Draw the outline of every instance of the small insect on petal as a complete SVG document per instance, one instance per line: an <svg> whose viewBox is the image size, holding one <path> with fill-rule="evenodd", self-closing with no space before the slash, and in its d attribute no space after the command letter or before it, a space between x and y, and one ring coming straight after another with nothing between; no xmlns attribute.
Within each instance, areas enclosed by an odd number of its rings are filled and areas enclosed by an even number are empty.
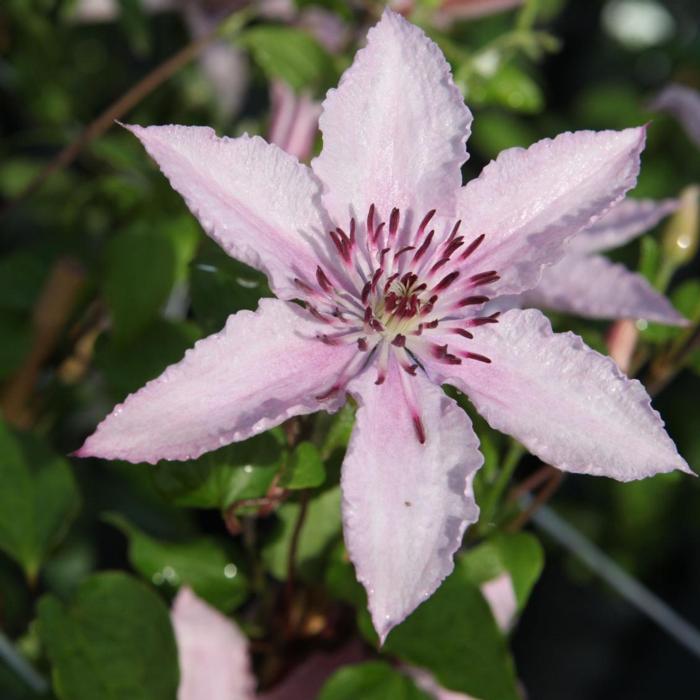
<svg viewBox="0 0 700 700"><path fill-rule="evenodd" d="M426 435L423 423L419 415L413 415L413 423L417 439L421 444L425 444L426 440Z"/></svg>

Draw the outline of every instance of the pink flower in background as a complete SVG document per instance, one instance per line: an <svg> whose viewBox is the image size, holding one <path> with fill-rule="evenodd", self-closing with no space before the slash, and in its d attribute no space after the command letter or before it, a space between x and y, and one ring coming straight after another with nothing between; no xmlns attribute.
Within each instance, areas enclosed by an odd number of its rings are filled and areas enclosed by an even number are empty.
<svg viewBox="0 0 700 700"><path fill-rule="evenodd" d="M671 84L662 90L652 101L649 105L650 110L666 112L674 116L681 123L690 139L700 148L700 92L689 87L678 84Z"/></svg>
<svg viewBox="0 0 700 700"><path fill-rule="evenodd" d="M181 681L178 691L178 700L308 700L316 697L332 674L341 667L368 660L367 650L359 640L352 641L334 651L318 652L311 655L271 689L262 693L255 694L256 681L251 669L248 640L234 621L210 606L194 594L190 589L183 587L174 600L171 616L178 650ZM467 695L443 689L428 672L418 668L404 667L402 671L414 679L416 684L437 700L471 700ZM516 613L506 595L505 600L502 593L494 602L488 598L496 617ZM503 588L503 579L510 583L510 576L504 574L481 587L484 591L490 583Z"/></svg>
<svg viewBox="0 0 700 700"><path fill-rule="evenodd" d="M255 696L255 680L250 667L247 638L232 621L197 597L189 588L182 587L173 604L171 617L178 649L180 672L180 684L178 690L178 700L252 700Z"/></svg>
<svg viewBox="0 0 700 700"><path fill-rule="evenodd" d="M590 318L610 319L625 318L640 319L681 326L686 322L665 297L658 292L640 275L629 271L622 265L613 263L599 253L625 244L655 226L662 218L676 210L679 204L677 200L658 201L626 199L612 209L591 226L586 228L569 241L565 254L559 262L544 270L540 283L536 287L521 294L514 300L518 305L552 309Z"/></svg>
<svg viewBox="0 0 700 700"><path fill-rule="evenodd" d="M273 427L292 416L339 408L350 393L359 406L342 473L344 537L358 577L367 590L372 621L382 639L436 589L453 568L452 558L467 526L479 517L470 483L483 460L468 415L440 389L445 382L464 392L492 427L514 436L540 459L566 470L629 480L688 467L673 445L640 382L627 379L611 360L591 350L574 334L554 335L546 318L536 309L487 315L482 310L491 297L522 292L537 285L543 268L564 256L566 240L604 214L636 181L645 130L566 133L524 149L508 149L463 188L460 176L471 119L439 48L416 27L387 10L337 88L328 93L320 121L325 146L310 168L258 137L218 138L210 128L177 126L131 127L207 231L229 254L265 272L278 299L264 299L256 312L242 311L230 317L223 331L197 343L184 359L115 408L77 454L152 463L162 459L189 459Z"/></svg>
<svg viewBox="0 0 700 700"><path fill-rule="evenodd" d="M270 86L271 100L271 116L268 131L268 142L276 145L302 161L308 160L312 154L315 140L318 130L318 121L321 111L321 104L315 101L306 93L297 95L291 87L282 81L273 81Z"/></svg>

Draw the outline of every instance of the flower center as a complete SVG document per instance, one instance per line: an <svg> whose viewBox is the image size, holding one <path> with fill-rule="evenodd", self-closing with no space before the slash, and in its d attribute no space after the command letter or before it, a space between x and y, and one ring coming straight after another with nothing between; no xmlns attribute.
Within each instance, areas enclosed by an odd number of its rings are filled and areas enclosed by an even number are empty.
<svg viewBox="0 0 700 700"><path fill-rule="evenodd" d="M499 279L497 272L472 270L470 258L483 242L483 234L468 242L459 234L461 222L452 223L436 217L436 210L428 211L415 228L408 219L402 222L400 211L393 208L387 221L381 221L373 204L362 226L351 218L347 232L340 226L329 232L330 245L326 255L321 255L314 280L296 278L295 282L309 311L327 327L327 332L317 335L320 341L330 344L355 343L359 351L353 365L327 394L335 393L369 361L376 361L378 385L384 381L390 356L394 355L408 375L413 375L427 358L451 364L459 364L466 359L489 363L490 359L468 348L476 327L498 321L498 314L478 315L489 299L488 286Z"/></svg>

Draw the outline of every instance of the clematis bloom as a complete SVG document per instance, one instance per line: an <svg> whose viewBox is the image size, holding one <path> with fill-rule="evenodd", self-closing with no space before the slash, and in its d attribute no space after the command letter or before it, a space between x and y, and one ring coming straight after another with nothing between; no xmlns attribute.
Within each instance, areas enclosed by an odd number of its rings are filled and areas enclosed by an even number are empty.
<svg viewBox="0 0 700 700"><path fill-rule="evenodd" d="M514 436L538 457L565 470L630 480L676 469L688 471L641 384L624 376L611 360L589 349L575 334L554 335L548 321L537 309L486 315L482 309L491 297L522 292L537 285L543 268L561 258L566 239L607 211L635 184L645 130L566 133L524 149L507 149L475 179L462 188L461 171L471 118L439 49L422 31L396 14L387 10L335 90L328 93L320 120L324 149L309 168L258 137L218 138L209 128L174 126L130 127L202 224L230 255L265 272L277 299L263 299L256 312L242 311L230 317L222 331L197 343L181 360L113 410L77 454L152 463L162 459L188 459L271 428L294 415L337 410L351 394L359 406L342 473L344 537L359 580L365 585L374 626L382 639L437 588L450 571L465 528L478 518L471 480L483 461L469 417L439 386L445 382L464 392L492 427Z"/></svg>

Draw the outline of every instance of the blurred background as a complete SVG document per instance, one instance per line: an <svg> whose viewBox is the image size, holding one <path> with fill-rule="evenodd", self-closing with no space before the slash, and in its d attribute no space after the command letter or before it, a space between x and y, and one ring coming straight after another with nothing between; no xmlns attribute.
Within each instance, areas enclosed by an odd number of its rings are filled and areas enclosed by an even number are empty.
<svg viewBox="0 0 700 700"><path fill-rule="evenodd" d="M383 3L296 0L251 3L204 0L3 0L0 7L0 358L0 627L8 644L49 678L46 643L35 623L37 601L47 592L67 601L91 572L117 568L147 579L168 600L177 585L162 562L179 555L184 569L199 561L197 576L219 608L230 613L248 599L243 577L208 578L206 566L245 558L246 532L237 535L242 519L200 473L214 467L200 464L195 471L67 458L115 403L176 360L198 338L220 329L229 313L255 306L267 292L261 275L226 257L204 234L133 137L113 122L207 124L223 134L259 133L306 161L321 147L316 128L320 100L350 62L367 29L379 16ZM636 197L669 198L700 179L700 144L687 122L650 107L650 101L671 82L700 90L700 8L696 0L539 0L520 7L518 2L393 2L430 32L445 52L475 118L464 177L472 177L501 150L568 130L618 128L650 123ZM511 640L518 677L532 700L696 698L700 684L700 649L686 649L626 602L569 551L530 525L545 547L545 567ZM694 626L700 627L700 487L677 474L629 484L568 477L550 505ZM678 261L671 280L661 273L668 251L662 227L612 254L660 285L688 318L700 319L700 270L697 255ZM696 351L654 400L681 452L696 472L700 470L700 351ZM275 445L256 443L249 453L216 457L237 466L236 502L265 493L274 472ZM683 332L641 323L642 374ZM258 520L256 532L273 576L286 518L274 514ZM41 698L0 654L0 698ZM557 327L578 331L592 347L604 350L609 324L556 316ZM9 465L7 456L17 443L24 457L22 469ZM319 642L311 634L297 646L299 658ZM339 539L339 524L331 527L319 548ZM515 477L524 479L534 466L526 458ZM188 551L166 549L179 541L195 543ZM341 615L343 635L355 624ZM248 482L239 465L253 463ZM266 674L264 653L255 665Z"/></svg>

